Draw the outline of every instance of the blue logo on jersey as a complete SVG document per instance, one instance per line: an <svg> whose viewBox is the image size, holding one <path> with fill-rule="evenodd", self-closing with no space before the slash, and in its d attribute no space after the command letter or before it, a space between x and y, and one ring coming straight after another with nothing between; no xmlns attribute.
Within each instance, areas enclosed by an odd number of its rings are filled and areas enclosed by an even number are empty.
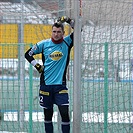
<svg viewBox="0 0 133 133"><path fill-rule="evenodd" d="M30 55L28 56L32 56L35 49L36 50L37 49L37 45L33 45L32 49L30 50L28 54Z"/></svg>
<svg viewBox="0 0 133 133"><path fill-rule="evenodd" d="M61 59L63 55L63 53L59 51L54 51L54 52L49 55L49 56L52 60L56 61Z"/></svg>

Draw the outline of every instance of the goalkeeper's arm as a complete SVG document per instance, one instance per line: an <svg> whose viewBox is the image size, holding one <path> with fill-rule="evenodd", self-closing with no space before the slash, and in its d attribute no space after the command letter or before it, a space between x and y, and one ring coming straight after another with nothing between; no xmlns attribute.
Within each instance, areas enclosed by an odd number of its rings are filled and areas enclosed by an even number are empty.
<svg viewBox="0 0 133 133"><path fill-rule="evenodd" d="M25 53L25 57L29 63L30 63L36 68L39 73L42 73L44 68L43 66L36 62L36 61L33 56L33 53L31 52L31 48Z"/></svg>

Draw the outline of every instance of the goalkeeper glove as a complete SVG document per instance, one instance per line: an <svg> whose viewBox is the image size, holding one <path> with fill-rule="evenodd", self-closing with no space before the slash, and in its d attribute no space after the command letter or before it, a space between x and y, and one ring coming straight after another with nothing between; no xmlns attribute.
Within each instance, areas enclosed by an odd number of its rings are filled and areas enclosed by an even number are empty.
<svg viewBox="0 0 133 133"><path fill-rule="evenodd" d="M42 73L44 68L43 66L38 63L35 65L35 67L39 73Z"/></svg>
<svg viewBox="0 0 133 133"><path fill-rule="evenodd" d="M67 22L69 24L70 24L71 27L74 28L74 20L66 16L61 16L63 17L59 17L57 21L58 23L62 23Z"/></svg>

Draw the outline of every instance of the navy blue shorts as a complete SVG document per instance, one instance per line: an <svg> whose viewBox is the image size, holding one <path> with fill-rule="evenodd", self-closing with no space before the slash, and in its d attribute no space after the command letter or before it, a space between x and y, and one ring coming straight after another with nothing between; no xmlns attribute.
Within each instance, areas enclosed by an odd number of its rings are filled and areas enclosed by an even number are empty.
<svg viewBox="0 0 133 133"><path fill-rule="evenodd" d="M43 108L53 108L53 104L60 105L69 105L69 102L68 89L66 86L67 85L46 85L42 84L40 87L39 94L39 98L40 106Z"/></svg>

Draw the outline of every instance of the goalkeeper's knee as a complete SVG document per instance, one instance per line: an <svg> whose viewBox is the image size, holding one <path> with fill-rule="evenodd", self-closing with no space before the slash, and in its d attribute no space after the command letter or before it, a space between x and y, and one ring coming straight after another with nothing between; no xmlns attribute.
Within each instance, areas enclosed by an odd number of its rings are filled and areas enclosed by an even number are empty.
<svg viewBox="0 0 133 133"><path fill-rule="evenodd" d="M62 122L69 122L70 121L69 114L69 109L68 105L64 105L62 106L58 106L61 116L62 120Z"/></svg>

